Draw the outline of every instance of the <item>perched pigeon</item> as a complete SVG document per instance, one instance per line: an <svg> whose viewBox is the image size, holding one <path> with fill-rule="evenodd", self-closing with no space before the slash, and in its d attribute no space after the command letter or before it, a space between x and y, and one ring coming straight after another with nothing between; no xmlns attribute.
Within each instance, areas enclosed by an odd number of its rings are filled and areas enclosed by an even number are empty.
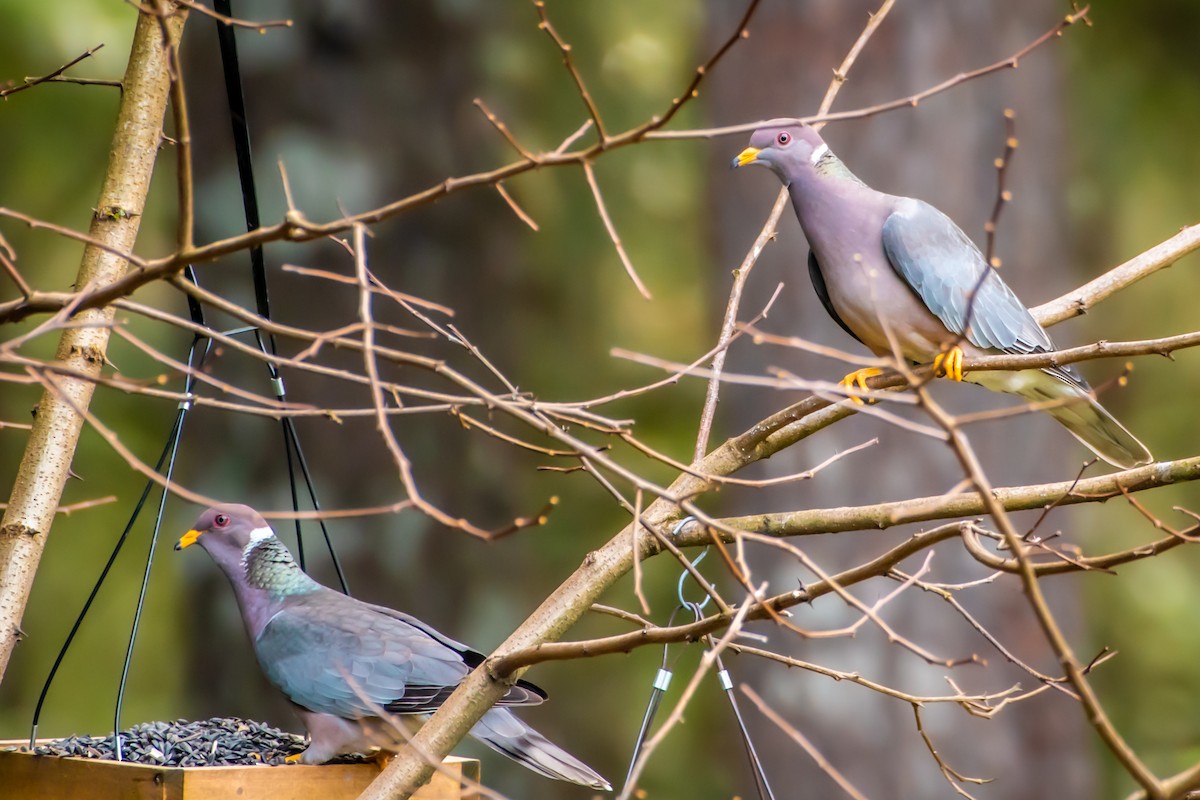
<svg viewBox="0 0 1200 800"><path fill-rule="evenodd" d="M229 578L261 668L273 684L291 701L310 734L310 745L297 759L305 764L318 764L344 754L399 746L405 739L379 717L379 708L393 715L427 715L436 710L469 672L484 660L484 656L445 636L415 618L381 606L367 604L320 585L302 571L262 517L247 505L229 505L206 510L176 545L177 550L199 543ZM604 790L612 788L603 777L525 724L506 708L498 707L489 710L470 732L472 736L541 775ZM530 683L517 681L497 706L535 705L544 701L546 694Z"/></svg>
<svg viewBox="0 0 1200 800"><path fill-rule="evenodd" d="M755 163L772 169L788 188L795 213L810 245L809 273L824 308L843 329L877 355L893 354L892 339L900 356L917 363L936 363L956 380L964 380L960 362L965 355L1040 353L1055 350L1053 342L974 244L950 218L924 201L876 192L854 176L832 152L815 130L794 120L772 120L752 134L750 145L733 160L733 168ZM1056 403L1045 410L1085 445L1110 464L1126 468L1151 462L1151 453L1098 403L1088 384L1072 366L1016 371L977 371L964 379L993 390L1015 394L1035 403ZM842 383L865 389L864 379L880 372L872 369L853 372Z"/></svg>

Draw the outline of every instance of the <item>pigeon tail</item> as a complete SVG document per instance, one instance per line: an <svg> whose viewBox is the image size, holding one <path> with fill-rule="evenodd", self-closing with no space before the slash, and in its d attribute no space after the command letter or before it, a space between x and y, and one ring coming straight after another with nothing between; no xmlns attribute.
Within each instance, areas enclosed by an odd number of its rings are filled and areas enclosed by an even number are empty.
<svg viewBox="0 0 1200 800"><path fill-rule="evenodd" d="M549 778L566 781L609 792L612 787L602 776L524 723L507 709L494 708L487 712L471 730L470 735L493 749L514 760L531 770Z"/></svg>
<svg viewBox="0 0 1200 800"><path fill-rule="evenodd" d="M1068 383L1048 372L1028 370L1014 373L1024 379L1019 387L1009 390L1032 402L1041 403L1048 401L1071 401L1045 409L1047 413L1055 419L1095 454L1113 466L1127 469L1150 463L1154 459L1146 447L1104 408L1087 387Z"/></svg>

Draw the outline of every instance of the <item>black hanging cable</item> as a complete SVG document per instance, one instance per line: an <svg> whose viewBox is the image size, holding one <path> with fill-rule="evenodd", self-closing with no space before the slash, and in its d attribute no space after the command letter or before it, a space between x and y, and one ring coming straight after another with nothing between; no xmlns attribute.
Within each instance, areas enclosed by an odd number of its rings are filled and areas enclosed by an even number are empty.
<svg viewBox="0 0 1200 800"><path fill-rule="evenodd" d="M733 691L733 681L719 653L715 657L718 682L729 700L751 767L759 800L776 800L769 784L762 761L756 750ZM653 682L652 692L633 750L622 790L622 797L629 794L631 780L646 738L664 696L670 685L673 674L667 667L668 645L664 645L662 662ZM677 613L683 609L691 610L697 623L703 618L702 604L685 601L674 610L666 626L672 628Z"/></svg>
<svg viewBox="0 0 1200 800"><path fill-rule="evenodd" d="M234 27L216 19L218 39L234 141L236 159L248 232L260 228L260 220L249 133ZM319 512L321 508L293 420L285 417L282 421L286 467L294 510L299 511L299 499L293 454L300 467L312 507ZM271 319L269 292L262 246L254 245L250 251L252 277L258 315L265 319ZM324 520L317 519L343 592L349 594L349 587ZM274 362L268 361L271 384L277 399L283 403L286 398L283 380ZM256 329L256 340L259 348L264 354L277 355L274 334ZM295 523L298 560L302 569L306 568L301 522L297 519ZM233 17L231 0L214 0L214 10L226 17Z"/></svg>
<svg viewBox="0 0 1200 800"><path fill-rule="evenodd" d="M300 447L297 433L292 418L284 418L285 429L294 452L305 483L309 490L310 501L316 511L320 512L320 504L313 489L315 485L306 459ZM323 520L318 520L322 531L333 566L344 594L350 595L348 583L339 558L334 548ZM291 463L289 458L289 475L291 467ZM295 488L295 481L292 485L294 494Z"/></svg>
<svg viewBox="0 0 1200 800"><path fill-rule="evenodd" d="M670 685L674 673L667 668L669 644L664 644L662 662L652 684L652 690L638 735L631 756L621 795L625 797L629 793L631 780L645 741L663 698ZM684 569L677 583L677 595L679 603L673 611L666 626L672 628L677 613L681 610L691 610L698 622L702 617L702 610L712 598L707 595L702 603L694 603L687 601L684 595L684 583L690 572ZM686 525L696 519L690 515L680 520L673 529L673 535L677 535ZM690 564L694 568L706 557L708 550L707 546Z"/></svg>
<svg viewBox="0 0 1200 800"><path fill-rule="evenodd" d="M733 691L733 681L719 653L715 653L716 672L719 684L729 700L752 771L759 800L776 800L765 773L765 768L756 750ZM672 672L667 669L667 654L669 645L664 645L662 664L655 677L651 694L630 760L621 796L628 796L632 787L630 783L644 743L660 705L661 701L671 682ZM684 595L684 584L691 572L684 568L677 583L677 593L679 604L671 614L666 627L672 627L677 613L681 610L690 610L698 623L703 617L703 610L712 598L708 594L701 603L688 601ZM679 520L672 532L675 536L688 524L696 520L692 515ZM707 546L690 564L694 568L706 557L708 550Z"/></svg>
<svg viewBox="0 0 1200 800"><path fill-rule="evenodd" d="M236 158L245 215L248 231L254 231L261 227L256 188L253 177L251 151L234 27L217 20L217 32L228 104L233 131ZM267 319L271 318L263 250L259 245L250 250L254 288L258 314ZM214 7L217 12L228 18L233 16L230 0L215 0ZM271 353L275 352L274 335L268 334Z"/></svg>
<svg viewBox="0 0 1200 800"><path fill-rule="evenodd" d="M621 794L623 796L628 793L635 768L643 746L661 704L662 699L671 684L673 672L668 666L669 643L664 645L661 664L652 683L652 690L642 722L631 755ZM670 617L666 627L673 627L676 613L684 607L677 606Z"/></svg>
<svg viewBox="0 0 1200 800"><path fill-rule="evenodd" d="M114 711L114 752L117 761L121 761L123 756L120 734L120 720L127 680L149 583L154 554L156 549L168 494L165 485L160 495L141 584L120 679ZM164 476L167 483L171 481L187 412L191 409L195 378L194 368L202 365L211 345L211 339L196 334L189 350L187 362L188 370L185 382L185 399L179 403L175 422L168 447L169 455ZM194 358L201 340L207 343L199 359ZM189 280L195 281L194 274L189 276Z"/></svg>
<svg viewBox="0 0 1200 800"><path fill-rule="evenodd" d="M36 704L31 724L30 741L30 748L35 747L41 712L50 689L63 660L111 569L123 547L150 493L155 485L153 481L148 481L125 527L117 541L56 657L43 685ZM181 417L177 414L166 444L155 466L155 471L160 471L175 443Z"/></svg>
<svg viewBox="0 0 1200 800"><path fill-rule="evenodd" d="M44 682L36 704L32 719L30 737L30 748L35 747L41 712L51 686L63 660L111 569L117 557L122 549L135 522L154 485L153 481L148 481L137 503L133 512L94 585L60 649ZM155 470L159 472L171 449L179 421L178 415L166 444L155 466Z"/></svg>
<svg viewBox="0 0 1200 800"><path fill-rule="evenodd" d="M153 480L148 480L127 522L57 655L41 689L31 722L30 747L34 747L43 706L59 669L81 626L139 517L142 510L156 484ZM162 473L163 464L170 458L172 466L189 401L181 402L161 454L155 465L155 471ZM128 654L119 689L115 716L118 721L114 726L115 750L119 761L121 756L119 716L128 667ZM188 294L187 303L192 323L203 326L205 322L202 306ZM208 343L197 364L202 363L212 341L196 333L189 348L188 365L192 366L198 346L202 341ZM190 397L194 381L190 372L185 383L185 394ZM194 269L189 265L185 270L185 278L195 284ZM131 635L130 653L133 639L136 635L138 621L136 616ZM161 521L161 504L155 528L155 538ZM138 613L140 617L141 598L139 598ZM146 570L147 577L150 565L148 559Z"/></svg>
<svg viewBox="0 0 1200 800"><path fill-rule="evenodd" d="M763 800L774 800L774 795L767 779L764 766L758 754L746 725L736 697L733 691L733 681L719 653L716 657L717 675L720 684L730 702L752 770L758 795Z"/></svg>
<svg viewBox="0 0 1200 800"><path fill-rule="evenodd" d="M45 680L35 707L31 726L30 747L33 747L36 741L41 712L51 686L63 660L111 569L123 547L150 493L155 485L153 481L148 481L130 517L65 640ZM177 414L166 444L155 466L155 471L160 471L164 462L173 449L182 418Z"/></svg>

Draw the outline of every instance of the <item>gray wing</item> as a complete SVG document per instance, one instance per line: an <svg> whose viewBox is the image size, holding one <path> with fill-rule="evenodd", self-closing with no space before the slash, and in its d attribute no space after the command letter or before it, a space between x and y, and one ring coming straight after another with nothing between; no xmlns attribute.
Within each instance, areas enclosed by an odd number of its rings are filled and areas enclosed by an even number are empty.
<svg viewBox="0 0 1200 800"><path fill-rule="evenodd" d="M949 217L923 201L903 198L883 225L882 240L885 253L893 268L913 289L933 314L953 333L965 335L967 340L978 347L1016 354L1055 350L1052 341L1015 294L987 264L978 248ZM1068 368L1050 368L1051 372L1072 383L1086 385L1075 370Z"/></svg>
<svg viewBox="0 0 1200 800"><path fill-rule="evenodd" d="M416 620L393 611L357 601L335 592L324 591L292 600L269 621L255 643L256 656L268 678L292 701L309 710L349 718L377 715L373 705L401 715L433 712L483 656L441 635ZM506 705L538 703L545 695L531 685L521 682L500 703Z"/></svg>

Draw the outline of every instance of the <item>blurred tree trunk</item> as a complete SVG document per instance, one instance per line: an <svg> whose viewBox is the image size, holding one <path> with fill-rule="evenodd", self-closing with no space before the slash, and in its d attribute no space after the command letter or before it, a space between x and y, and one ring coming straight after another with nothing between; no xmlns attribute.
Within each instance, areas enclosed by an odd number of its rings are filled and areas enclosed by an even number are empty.
<svg viewBox="0 0 1200 800"><path fill-rule="evenodd" d="M906 109L855 122L833 123L823 131L831 147L862 180L882 191L925 199L945 211L981 246L996 192L994 161L1004 150L1003 109L1014 108L1020 145L1007 180L1016 197L1001 217L997 247L1005 278L1030 306L1045 300L1086 277L1071 271L1064 199L1062 51L1052 43L1021 62L1021 69L992 75ZM914 93L962 71L999 61L1049 28L1057 19L1035 0L992 5L925 0L897 5L854 65L833 110L861 107ZM751 40L714 74L709 96L712 125L815 113L830 78L879 2L875 0L811 0L793 4L764 4L753 24ZM945 797L949 790L915 730L908 705L817 676L764 668L752 677L770 700L870 797ZM1093 797L1091 745L1082 714L1053 693L1006 711L970 736L981 724L954 708L925 711L925 728L950 765L969 775L1005 778L995 786L970 791L980 797ZM854 504L946 492L962 478L960 467L945 446L862 414L771 460L774 475L803 471L835 452L878 435L882 441L865 456L852 456L807 483L778 489L767 502L760 491L740 511ZM780 280L787 285L764 327L866 355L820 307L806 272L807 244L790 208L752 277L743 317L757 312ZM970 428L971 440L996 485L1061 478L1089 456L1067 433L1042 415L1026 415ZM722 276L742 259L776 195L778 182L771 174L726 173L722 168L746 139L723 139L713 158L713 223ZM798 658L836 665L919 693L944 694L950 687L914 677L929 670L918 657L874 634L863 632L854 640L810 641L790 648ZM887 621L947 659L977 654L994 664L1004 659L962 620L932 596L913 591L885 609ZM1017 655L1037 653L1042 639L1015 582L1004 592L989 592L989 605L968 608ZM825 786L829 779L787 739L759 722L759 740L776 786ZM772 364L813 379L836 380L854 367L825 359L763 347L746 347L732 360L738 372L762 371ZM882 547L877 536L857 534L802 546L831 571ZM725 407L728 429L738 430L791 399L781 392L764 392ZM931 581L980 574L953 541L940 549ZM1014 404L973 387L939 386L939 396L956 409ZM838 627L849 619L830 605L799 611L796 624L813 629ZM1070 620L1075 588L1051 584L1047 588L1058 612ZM723 36L741 9L724 5L710 20L710 38ZM966 691L1007 689L976 684L969 665L947 672ZM776 588L810 576L779 572L764 571ZM1033 678L1013 668L1008 677L1029 689ZM965 750L963 741L987 742L987 752ZM1054 674L1057 665L1042 660L1032 665ZM875 765L870 770L846 769L865 760ZM881 535L894 542L911 529ZM779 648L786 637L775 633L771 644Z"/></svg>

